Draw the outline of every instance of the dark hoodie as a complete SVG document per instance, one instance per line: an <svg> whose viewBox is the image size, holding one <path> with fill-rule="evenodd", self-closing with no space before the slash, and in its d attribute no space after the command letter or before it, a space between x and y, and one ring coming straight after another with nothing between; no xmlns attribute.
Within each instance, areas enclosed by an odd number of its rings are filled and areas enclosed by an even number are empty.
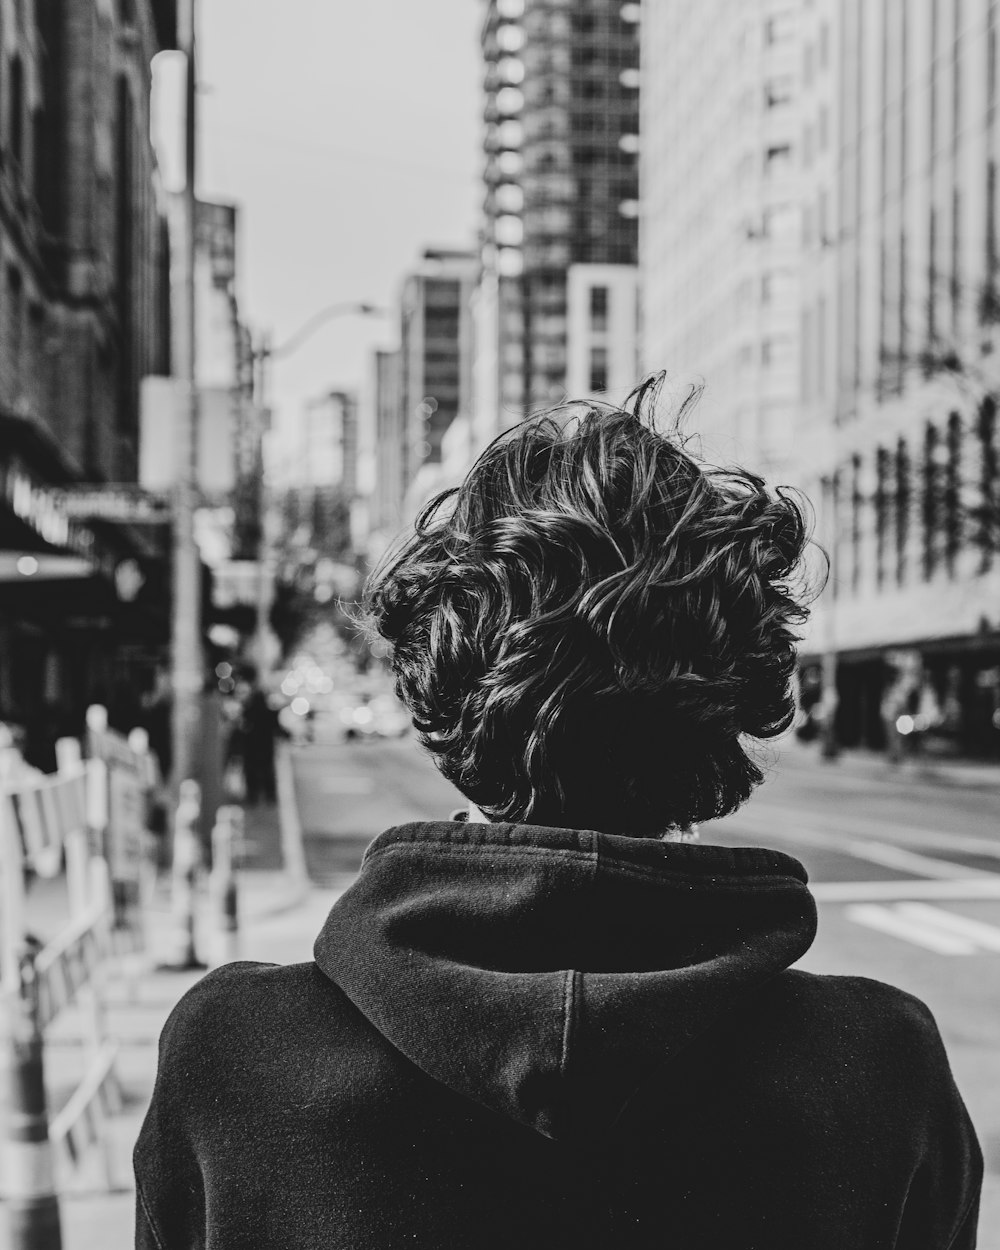
<svg viewBox="0 0 1000 1250"><path fill-rule="evenodd" d="M447 822L408 825L386 831L368 850L360 876L333 908L315 945L315 962L287 967L238 962L208 976L179 1003L162 1032L158 1081L136 1150L137 1246L144 1250L431 1247L441 1250L530 1247L655 1247L676 1250L967 1250L974 1245L982 1159L932 1017L919 1000L876 981L788 971L814 938L816 913L801 864L775 851L672 843L556 828Z"/></svg>

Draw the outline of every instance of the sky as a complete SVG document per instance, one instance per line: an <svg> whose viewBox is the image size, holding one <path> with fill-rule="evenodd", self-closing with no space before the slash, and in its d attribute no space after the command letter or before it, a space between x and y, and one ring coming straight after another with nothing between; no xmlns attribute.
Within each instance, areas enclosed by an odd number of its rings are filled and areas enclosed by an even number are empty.
<svg viewBox="0 0 1000 1250"><path fill-rule="evenodd" d="M426 245L473 246L480 198L480 61L478 41L482 4L466 0L200 0L198 21L199 127L198 195L237 202L240 212L238 293L243 317L256 331L268 331L278 347L318 311L334 303L360 301L394 309L403 275ZM397 344L397 319L350 316L330 321L287 360L273 362L271 398L279 419L330 388L357 387L367 379L373 348ZM165 178L169 185L177 175L162 150L170 147L171 122L178 124L168 65L154 130L159 130Z"/></svg>

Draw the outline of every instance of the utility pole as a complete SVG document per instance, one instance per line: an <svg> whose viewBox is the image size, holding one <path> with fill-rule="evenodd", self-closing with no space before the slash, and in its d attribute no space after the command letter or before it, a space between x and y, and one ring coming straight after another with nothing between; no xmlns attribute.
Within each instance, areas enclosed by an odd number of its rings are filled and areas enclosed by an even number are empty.
<svg viewBox="0 0 1000 1250"><path fill-rule="evenodd" d="M272 536L273 519L265 469L263 444L264 428L258 431L259 440L260 500L260 522L254 656L259 683L264 681L269 658L270 616L274 598ZM255 374L255 387L254 404L257 420L265 425L267 418L268 390L268 368L271 355L270 335L264 334L254 354Z"/></svg>
<svg viewBox="0 0 1000 1250"><path fill-rule="evenodd" d="M177 326L174 375L177 380L176 445L177 453L174 507L172 655L173 713L172 717L173 785L198 775L203 675L201 632L201 564L193 530L198 494L197 464L198 398L196 380L195 258L196 252L196 109L195 0L180 0L178 11L178 42L186 60L184 147L185 151L185 182L180 213L181 243L177 260L181 273L180 294L176 309Z"/></svg>

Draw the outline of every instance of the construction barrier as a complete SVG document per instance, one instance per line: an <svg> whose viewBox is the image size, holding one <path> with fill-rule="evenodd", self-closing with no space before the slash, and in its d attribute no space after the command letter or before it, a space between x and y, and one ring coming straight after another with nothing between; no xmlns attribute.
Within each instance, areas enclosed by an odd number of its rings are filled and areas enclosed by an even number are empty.
<svg viewBox="0 0 1000 1250"><path fill-rule="evenodd" d="M212 957L213 967L239 959L239 943L237 863L242 850L243 836L243 810L236 805L223 805L218 808L212 838L213 854L209 890L214 920L214 942Z"/></svg>
<svg viewBox="0 0 1000 1250"><path fill-rule="evenodd" d="M202 846L199 830L201 815L201 791L197 781L186 779L180 783L178 805L175 813L171 881L171 906L173 921L173 948L170 959L159 966L162 971L185 971L201 969L207 966L198 956L196 946L197 894L203 859Z"/></svg>
<svg viewBox="0 0 1000 1250"><path fill-rule="evenodd" d="M65 770L52 776L29 776L0 793L0 880L3 909L2 987L10 1019L9 1079L11 1108L4 1147L3 1188L13 1250L58 1250L61 1244L54 1150L63 1145L73 1160L79 1158L83 1133L89 1141L98 1139L97 1107L109 1109L119 1096L114 1072L115 1046L105 1034L98 983L100 967L110 950L111 896L106 861L91 855L87 817L94 807L93 786L101 778L63 743L58 757ZM89 997L88 1065L81 1083L57 1118L48 1120L44 1073L44 1031L65 1006ZM28 870L46 879L60 875L65 860L71 924L47 947L30 938L26 928L25 875Z"/></svg>
<svg viewBox="0 0 1000 1250"><path fill-rule="evenodd" d="M107 861L111 877L116 949L120 951L144 949L145 941L144 915L155 880L153 840L147 829L149 796L156 770L155 759L148 750L148 737L143 730L133 730L128 738L108 728L106 709L93 704L87 711L86 746L89 766L92 770L92 806L90 824L98 839L98 849Z"/></svg>

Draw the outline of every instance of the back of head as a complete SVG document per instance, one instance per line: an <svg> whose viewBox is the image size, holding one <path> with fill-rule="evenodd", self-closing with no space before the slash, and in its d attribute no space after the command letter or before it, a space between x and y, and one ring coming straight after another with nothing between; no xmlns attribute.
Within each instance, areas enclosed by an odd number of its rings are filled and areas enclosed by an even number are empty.
<svg viewBox="0 0 1000 1250"><path fill-rule="evenodd" d="M704 466L685 451L676 422L668 435L656 430L655 409L659 379L651 379L622 410L591 403L570 405L529 418L488 446L460 487L443 493L424 508L413 532L373 573L365 593L369 622L391 645L397 690L443 774L492 819L647 835L726 814L745 800L762 776L743 739L772 737L786 729L793 715L794 626L806 616L791 587L807 538L802 506L789 493L771 492L753 472Z"/></svg>

